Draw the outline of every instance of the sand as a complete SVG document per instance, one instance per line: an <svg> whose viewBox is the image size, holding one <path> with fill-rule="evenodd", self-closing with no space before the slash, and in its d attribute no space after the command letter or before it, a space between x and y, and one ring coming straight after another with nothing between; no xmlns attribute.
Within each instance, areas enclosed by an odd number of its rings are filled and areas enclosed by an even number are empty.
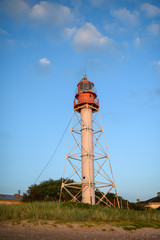
<svg viewBox="0 0 160 240"><path fill-rule="evenodd" d="M53 222L47 222L47 223L43 221L38 223L28 223L27 221L23 221L19 224L11 222L0 222L0 240L84 240L114 240L160 240L160 229L146 228L135 230L127 231L122 228L108 225L101 225L97 226L97 225L74 224L56 224Z"/></svg>

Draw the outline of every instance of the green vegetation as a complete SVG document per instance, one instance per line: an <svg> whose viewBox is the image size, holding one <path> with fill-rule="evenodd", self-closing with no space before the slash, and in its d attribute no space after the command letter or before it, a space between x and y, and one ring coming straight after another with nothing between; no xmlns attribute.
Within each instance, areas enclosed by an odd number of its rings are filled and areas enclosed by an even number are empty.
<svg viewBox="0 0 160 240"><path fill-rule="evenodd" d="M112 208L101 206L78 203L74 203L68 202L69 203L47 202L33 202L31 203L24 203L17 205L0 205L0 221L11 220L16 222L20 222L21 220L25 220L33 222L39 221L43 224L47 224L47 221L54 221L56 224L61 223L65 223L70 224L75 223L84 224L90 226L93 224L109 224L117 226L121 226L127 229L127 230L140 228L143 227L149 227L160 228L160 211L154 210L149 210L141 211L131 210Z"/></svg>
<svg viewBox="0 0 160 240"><path fill-rule="evenodd" d="M37 184L32 185L28 188L27 192L23 195L23 200L24 202L43 201L47 202L50 201L58 201L59 199L60 192L62 181L62 177L61 179L55 180L51 179L44 181L37 185ZM132 209L137 210L141 210L139 211L145 210L143 205L141 204L133 203L129 203L129 208ZM115 194L111 193L108 193L107 196L108 200L112 203L117 207L117 202ZM63 202L67 202L71 200L71 198L69 194L65 191L62 192L61 201ZM122 208L125 209L127 209L127 200L124 200L122 197L118 196L119 200L122 204ZM71 188L70 191L74 197L78 192L80 190L73 188ZM101 194L96 190L95 192L96 196L100 197L101 199ZM68 182L72 183L75 181L70 179ZM103 202L100 204L105 205ZM77 186L80 187L81 187L81 185ZM81 201L81 198L78 199ZM97 201L99 200L97 199L96 199Z"/></svg>
<svg viewBox="0 0 160 240"><path fill-rule="evenodd" d="M121 197L118 197L124 209L110 208L104 206L94 205L94 206L87 204L81 203L69 202L70 198L69 194L66 192L62 193L61 203L58 202L62 179L56 180L51 179L47 181L44 181L38 185L35 184L30 186L27 191L24 195L23 203L18 205L0 205L0 221L12 220L12 224L20 224L22 220L26 220L29 223L33 223L34 226L48 224L48 221L53 221L52 226L57 226L57 224L62 223L66 223L69 229L73 227L72 223L79 223L80 227L86 227L90 228L95 226L92 224L109 224L114 225L118 227L122 227L126 230L133 230L144 227L149 227L160 228L160 211L154 210L145 210L143 205L134 203L129 203L130 210L127 210L128 202ZM112 193L108 193L107 197L112 203L116 203L115 195ZM72 194L76 195L78 189L71 189ZM96 192L96 196L100 193ZM104 227L101 231L105 231ZM111 232L115 230L111 228ZM72 179L70 182L74 182Z"/></svg>
<svg viewBox="0 0 160 240"><path fill-rule="evenodd" d="M135 230L137 229L133 226L126 226L124 227L123 228L123 229L128 231Z"/></svg>
<svg viewBox="0 0 160 240"><path fill-rule="evenodd" d="M128 231L133 230L140 229L146 227L154 228L159 229L160 229L160 223L158 222L134 222L133 221L131 222L128 221L127 223L127 221L123 222L124 221L120 222L113 223L111 224L118 227L122 227L123 229Z"/></svg>
<svg viewBox="0 0 160 240"><path fill-rule="evenodd" d="M28 188L27 193L26 192L23 196L23 200L24 202L41 201L58 201L59 199L60 192L62 181L62 179L56 180L51 179L49 180L44 181L37 185L37 184L32 185ZM70 199L70 198L67 192L62 194L62 201L69 201ZM71 182L73 182L73 180L68 181ZM77 193L76 191L75 194Z"/></svg>
<svg viewBox="0 0 160 240"><path fill-rule="evenodd" d="M69 224L67 224L68 229L69 228L73 228L73 225Z"/></svg>
<svg viewBox="0 0 160 240"><path fill-rule="evenodd" d="M62 178L58 180L56 180L50 179L42 182L39 184L38 185L36 184L30 186L27 191L23 196L23 200L24 202L43 201L58 201L59 199L61 186L62 182ZM61 197L61 201L63 202L67 202L71 200L71 196L65 191L63 191ZM73 188L71 188L70 191L74 197L79 191L79 189ZM114 202L115 195L111 193L108 194L108 199L113 202ZM100 197L101 197L101 194L97 191L96 190L96 195ZM70 180L66 181L69 183L73 183L75 181L70 179ZM76 186L81 188L83 186L79 185L75 185L76 188ZM81 202L81 197L79 199Z"/></svg>
<svg viewBox="0 0 160 240"><path fill-rule="evenodd" d="M112 227L109 231L113 231L111 232L115 231Z"/></svg>

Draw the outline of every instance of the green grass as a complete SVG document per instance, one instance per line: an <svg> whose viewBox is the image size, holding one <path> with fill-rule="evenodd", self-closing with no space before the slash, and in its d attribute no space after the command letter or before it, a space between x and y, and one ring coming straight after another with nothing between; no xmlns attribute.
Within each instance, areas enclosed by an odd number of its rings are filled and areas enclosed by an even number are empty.
<svg viewBox="0 0 160 240"><path fill-rule="evenodd" d="M68 229L69 228L73 228L73 225L69 224L67 224Z"/></svg>
<svg viewBox="0 0 160 240"><path fill-rule="evenodd" d="M94 225L89 223L84 223L84 227L90 228L94 227Z"/></svg>
<svg viewBox="0 0 160 240"><path fill-rule="evenodd" d="M103 227L102 231L106 231L105 227L104 229Z"/></svg>
<svg viewBox="0 0 160 240"><path fill-rule="evenodd" d="M88 204L76 203L69 203L47 202L35 202L31 203L24 203L17 205L0 205L0 221L12 220L19 224L22 220L26 220L29 222L35 222L40 221L40 224L47 224L47 221L53 221L57 223L55 224L62 223L70 223L68 224L77 223L92 227L92 224L109 224L117 226L122 227L127 230L136 229L144 227L149 227L160 228L160 211L154 210L150 210L140 211L120 209L110 208L105 207L101 206L92 206Z"/></svg>
<svg viewBox="0 0 160 240"><path fill-rule="evenodd" d="M133 226L127 226L122 228L127 231L135 230L137 229Z"/></svg>
<svg viewBox="0 0 160 240"><path fill-rule="evenodd" d="M52 224L53 227L57 227L57 224L55 223Z"/></svg>
<svg viewBox="0 0 160 240"><path fill-rule="evenodd" d="M130 221L126 222L128 221L122 222L124 221L120 222L112 223L112 225L119 227L121 227L125 230L133 230L140 229L146 227L150 227L158 229L160 229L160 223L158 222L146 223L148 222L128 222Z"/></svg>
<svg viewBox="0 0 160 240"><path fill-rule="evenodd" d="M109 231L113 232L114 231L115 231L112 227Z"/></svg>
<svg viewBox="0 0 160 240"><path fill-rule="evenodd" d="M45 220L46 221L43 220L39 223L42 225L47 225L49 223Z"/></svg>

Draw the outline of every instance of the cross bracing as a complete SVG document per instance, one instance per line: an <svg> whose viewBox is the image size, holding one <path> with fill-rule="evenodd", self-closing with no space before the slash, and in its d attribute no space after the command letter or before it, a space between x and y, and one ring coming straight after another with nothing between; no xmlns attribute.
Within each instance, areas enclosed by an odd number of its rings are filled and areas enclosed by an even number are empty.
<svg viewBox="0 0 160 240"><path fill-rule="evenodd" d="M67 152L63 176L60 198L60 200L64 190L69 194L71 201L75 201L80 202L82 197L82 192L84 193L89 188L94 189L95 192L96 204L104 203L108 206L116 206L107 197L108 193L115 191L114 192L116 200L116 204L119 208L119 203L115 184L106 142L102 125L101 118L99 110L94 111L94 107L90 106L86 104L85 108L92 108L92 124L88 125L82 120L80 112L74 109L72 117ZM82 157L84 157L87 156L86 160L87 159L92 159L94 162L94 180L86 179L84 184L82 173ZM82 143L82 130L82 126L86 130L84 134L88 133L92 135L93 141L92 150L86 148ZM78 189L74 195L71 189ZM69 183L70 178L74 180L74 183Z"/></svg>

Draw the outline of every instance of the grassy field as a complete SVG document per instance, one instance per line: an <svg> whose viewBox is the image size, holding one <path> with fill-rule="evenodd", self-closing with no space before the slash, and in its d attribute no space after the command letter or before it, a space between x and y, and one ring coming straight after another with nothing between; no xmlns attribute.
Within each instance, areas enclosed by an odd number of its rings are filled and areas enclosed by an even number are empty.
<svg viewBox="0 0 160 240"><path fill-rule="evenodd" d="M150 210L140 211L120 209L109 208L100 206L93 206L86 204L69 203L47 202L34 202L32 203L24 203L17 205L0 205L0 221L12 220L19 222L22 220L27 220L35 222L42 220L47 222L48 221L53 221L57 223L65 223L67 224L72 223L109 224L118 226L122 226L128 230L135 229L143 227L149 227L160 228L160 211L156 210Z"/></svg>

